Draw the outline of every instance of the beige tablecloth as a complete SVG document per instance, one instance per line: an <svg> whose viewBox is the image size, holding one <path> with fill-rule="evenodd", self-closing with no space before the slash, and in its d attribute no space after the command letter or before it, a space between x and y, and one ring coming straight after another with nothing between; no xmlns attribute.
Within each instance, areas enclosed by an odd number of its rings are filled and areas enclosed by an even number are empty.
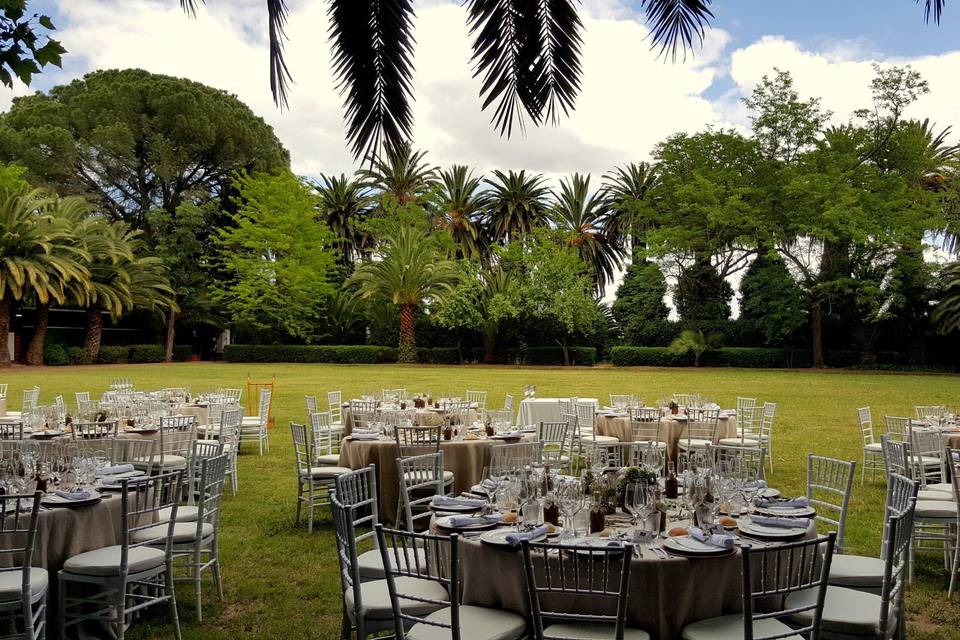
<svg viewBox="0 0 960 640"><path fill-rule="evenodd" d="M675 557L664 559L652 558L649 551L643 559L633 559L630 578L627 625L645 630L655 639L664 640L680 639L683 626L699 620L741 611L741 559L739 553L722 558L694 559ZM499 608L528 616L528 604L522 560L518 551L488 546L475 539L462 539L460 546L461 578L463 589L463 604ZM563 609L570 612L614 613L592 609L585 599L571 598ZM816 536L815 523L811 520L805 537L810 540Z"/></svg>
<svg viewBox="0 0 960 640"><path fill-rule="evenodd" d="M0 398L0 416L5 416L6 414L6 398L4 397L5 398Z"/></svg>
<svg viewBox="0 0 960 640"><path fill-rule="evenodd" d="M190 415L196 416L198 425L207 425L209 422L209 408L205 405L184 404L177 407L176 410L177 415L191 416Z"/></svg>
<svg viewBox="0 0 960 640"><path fill-rule="evenodd" d="M341 443L339 465L353 469L360 469L372 464L376 465L379 500L379 508L380 518L387 523L394 523L399 497L399 481L396 443L388 440L368 441L357 441L346 438ZM504 440L490 439L443 441L440 446L444 456L444 468L453 472L455 477L453 490L458 493L468 490L482 479L483 469L489 465L491 457L491 447L498 444L504 444Z"/></svg>
<svg viewBox="0 0 960 640"><path fill-rule="evenodd" d="M443 410L434 408L424 408L420 409L416 409L415 418L415 424L421 426L437 426L443 424L445 413ZM345 435L349 435L352 431L354 422L349 405L345 405L342 409L342 417ZM477 418L477 412L473 409L469 409L467 416L468 425L476 422Z"/></svg>
<svg viewBox="0 0 960 640"><path fill-rule="evenodd" d="M518 425L538 425L542 422L561 422L560 400L566 400L570 398L525 398L520 402L517 421ZM600 408L598 398L578 398L578 403L588 403L593 405L596 409Z"/></svg>
<svg viewBox="0 0 960 640"><path fill-rule="evenodd" d="M621 441L628 442L633 440L630 417L626 416L614 416L607 414L598 414L596 418L596 434L616 437ZM661 436L667 444L669 459L676 460L679 441L687 434L687 421L664 416L661 420ZM718 421L715 439L716 443L719 439L736 437L736 417L721 417Z"/></svg>

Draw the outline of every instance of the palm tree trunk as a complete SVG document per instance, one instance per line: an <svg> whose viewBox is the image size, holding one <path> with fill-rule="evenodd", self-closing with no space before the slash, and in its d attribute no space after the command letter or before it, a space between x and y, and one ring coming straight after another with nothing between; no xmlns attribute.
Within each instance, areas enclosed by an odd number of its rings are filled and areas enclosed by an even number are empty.
<svg viewBox="0 0 960 640"><path fill-rule="evenodd" d="M30 365L43 365L44 348L46 335L49 321L49 303L37 303L36 307L36 314L33 334L31 338L26 355L26 362Z"/></svg>
<svg viewBox="0 0 960 640"><path fill-rule="evenodd" d="M822 328L823 322L822 305L821 300L817 299L812 303L811 324L812 358L812 364L814 368L825 368L825 363L823 351Z"/></svg>
<svg viewBox="0 0 960 640"><path fill-rule="evenodd" d="M8 346L8 339L10 323L10 302L5 296L0 298L0 367L10 367L12 360L12 355L9 351Z"/></svg>
<svg viewBox="0 0 960 640"><path fill-rule="evenodd" d="M405 363L415 363L417 359L415 328L415 316L416 306L411 304L404 304L400 306L400 333L398 355L398 362Z"/></svg>
<svg viewBox="0 0 960 640"><path fill-rule="evenodd" d="M165 362L172 362L175 333L175 325L177 316L176 312L171 310L167 315L166 341L165 344Z"/></svg>
<svg viewBox="0 0 960 640"><path fill-rule="evenodd" d="M99 352L101 341L103 324L102 321L102 311L99 305L95 304L86 309L87 323L84 341L84 350L87 361L91 364L96 363Z"/></svg>

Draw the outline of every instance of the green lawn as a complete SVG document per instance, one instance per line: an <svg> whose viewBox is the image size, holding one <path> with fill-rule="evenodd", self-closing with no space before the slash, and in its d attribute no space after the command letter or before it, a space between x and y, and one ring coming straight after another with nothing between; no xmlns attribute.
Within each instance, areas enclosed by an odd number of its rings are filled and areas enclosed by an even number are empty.
<svg viewBox="0 0 960 640"><path fill-rule="evenodd" d="M271 453L262 457L250 452L240 456L240 495L226 500L222 525L222 556L226 601L218 604L212 588L205 592L204 624L195 625L192 588L179 587L180 614L185 638L212 640L243 638L337 638L340 621L340 590L328 514L314 533L293 526L294 492L292 448L286 423L305 420L304 395L342 389L345 399L366 390L394 387L437 392L488 389L490 405L499 405L507 392L520 397L523 384L537 384L539 396L576 395L604 398L610 393L638 393L650 403L673 392L700 392L728 408L739 394L779 403L774 442L775 471L769 481L790 495L803 491L807 452L860 461L859 436L854 408L870 405L879 424L884 414L905 415L917 404L956 404L960 393L960 377L943 375L708 369L659 369L478 367L183 363L167 365L125 365L35 369L19 367L0 372L0 383L9 382L9 408L18 410L21 389L35 384L41 386L41 402L48 403L61 392L73 406L73 392L87 390L98 396L114 377L132 377L138 388L151 389L167 386L189 386L195 391L219 387L241 387L247 374L256 379L278 378L274 405L277 427L271 434ZM917 580L908 596L911 638L918 639L960 638L960 607L946 599L947 572L932 557L919 563ZM878 554L884 485L868 482L865 487L856 486L848 526L847 544L852 553ZM173 636L159 613L135 626L130 638L167 638Z"/></svg>

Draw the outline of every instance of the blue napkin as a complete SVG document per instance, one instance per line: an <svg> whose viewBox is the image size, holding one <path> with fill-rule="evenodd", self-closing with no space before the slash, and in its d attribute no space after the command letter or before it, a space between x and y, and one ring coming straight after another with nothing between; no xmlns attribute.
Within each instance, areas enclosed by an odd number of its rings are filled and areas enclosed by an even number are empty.
<svg viewBox="0 0 960 640"><path fill-rule="evenodd" d="M532 530L518 533L516 532L512 532L506 535L504 541L511 545L518 545L525 540L534 540L546 535L549 531L549 527L546 525L542 525Z"/></svg>
<svg viewBox="0 0 960 640"><path fill-rule="evenodd" d="M55 495L61 498L68 500L77 500L77 501L90 499L91 493L88 491L68 492L67 491L55 491Z"/></svg>
<svg viewBox="0 0 960 640"><path fill-rule="evenodd" d="M488 503L484 500L480 499L461 498L437 495L432 498L431 505L438 508L449 507L461 507L482 508Z"/></svg>
<svg viewBox="0 0 960 640"><path fill-rule="evenodd" d="M783 501L769 500L764 500L759 503L760 508L773 509L785 509L809 507L811 502L805 496Z"/></svg>
<svg viewBox="0 0 960 640"><path fill-rule="evenodd" d="M135 469L133 464L121 464L119 465L110 466L97 470L96 476L113 476L133 472Z"/></svg>
<svg viewBox="0 0 960 640"><path fill-rule="evenodd" d="M806 526L806 520L801 520L789 518L773 517L754 515L750 515L751 522L757 525L780 528L800 528Z"/></svg>
<svg viewBox="0 0 960 640"><path fill-rule="evenodd" d="M706 533L702 529L695 527L691 527L688 531L690 537L703 543L712 546L725 549L733 549L735 546L735 539L732 535L723 533L713 534Z"/></svg>
<svg viewBox="0 0 960 640"><path fill-rule="evenodd" d="M496 524L502 522L502 513L477 516L454 516L447 520L449 526L455 528L467 527L472 526L488 524Z"/></svg>

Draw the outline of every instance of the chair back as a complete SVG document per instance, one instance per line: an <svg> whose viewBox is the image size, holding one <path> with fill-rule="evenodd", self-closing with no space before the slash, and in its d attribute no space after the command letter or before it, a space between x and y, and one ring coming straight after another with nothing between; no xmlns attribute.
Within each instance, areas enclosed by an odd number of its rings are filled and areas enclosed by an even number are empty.
<svg viewBox="0 0 960 640"><path fill-rule="evenodd" d="M546 636L543 631L552 622L612 624L616 627L612 637L616 640L623 640L628 598L628 591L633 547L629 544L618 547L577 546L561 544L561 553L557 554L558 544L531 543L525 540L521 544L528 596L533 624L533 638L553 640L556 636ZM594 611L616 611L612 614L570 613L570 605L575 597L579 608Z"/></svg>
<svg viewBox="0 0 960 640"><path fill-rule="evenodd" d="M806 496L816 511L815 520L836 530L836 550L842 554L844 547L846 521L855 473L856 463L812 454L807 456L807 475Z"/></svg>
<svg viewBox="0 0 960 640"><path fill-rule="evenodd" d="M701 402L699 394L687 393L680 393L672 395L674 402L681 408L698 408Z"/></svg>
<svg viewBox="0 0 960 640"><path fill-rule="evenodd" d="M578 425L580 430L587 429L592 429L595 427L596 409L594 403L582 402L577 402L575 405L576 414L578 419Z"/></svg>
<svg viewBox="0 0 960 640"><path fill-rule="evenodd" d="M814 539L753 548L749 543L741 545L743 618L744 640L772 640L785 637L784 632L777 630L771 635L759 635L754 632L755 623L770 619L778 619L809 612L810 623L800 627L794 624L792 634L818 640L835 542L836 534L832 532L825 536ZM812 603L787 609L782 603L792 593L811 589L816 591L817 597Z"/></svg>
<svg viewBox="0 0 960 640"><path fill-rule="evenodd" d="M32 388L26 389L22 392L22 401L21 412L27 412L36 408L39 402L39 397L40 389L37 385Z"/></svg>
<svg viewBox="0 0 960 640"><path fill-rule="evenodd" d="M888 435L882 435L881 440L882 450L884 462L888 476L896 474L913 479L913 466L910 462L910 446L908 442L892 438Z"/></svg>
<svg viewBox="0 0 960 640"><path fill-rule="evenodd" d="M19 574L20 594L31 594L32 559L42 494L38 491L32 494L0 494L0 568L0 575ZM8 609L3 616L9 620L15 615Z"/></svg>
<svg viewBox="0 0 960 640"><path fill-rule="evenodd" d="M18 441L23 440L23 422L22 420L14 422L0 422L0 440L9 441L17 440Z"/></svg>
<svg viewBox="0 0 960 640"><path fill-rule="evenodd" d="M377 524L376 531L392 606L395 626L395 638L402 639L407 637L404 630L415 624L449 630L451 640L461 640L460 608L459 534L442 536L387 529ZM424 580L436 581L449 596L441 599L407 591L406 586ZM417 610L449 608L449 618L437 616L419 615L410 612L410 601L418 602ZM432 636L435 629L426 632Z"/></svg>
<svg viewBox="0 0 960 640"><path fill-rule="evenodd" d="M315 412L309 414L313 437L314 445L314 452L317 457L325 455L330 455L334 453L334 442L332 426L332 418L329 412Z"/></svg>
<svg viewBox="0 0 960 640"><path fill-rule="evenodd" d="M886 435L889 439L901 442L908 442L911 429L911 419L908 417L884 415L884 420L886 431Z"/></svg>
<svg viewBox="0 0 960 640"><path fill-rule="evenodd" d="M313 452L313 442L305 425L295 423L291 421L290 425L294 449L294 457L297 470L298 476L309 476L316 457Z"/></svg>
<svg viewBox="0 0 960 640"><path fill-rule="evenodd" d="M226 388L222 390L224 396L230 400L232 404L240 405L239 404L242 398L243 390L242 388Z"/></svg>
<svg viewBox="0 0 960 640"><path fill-rule="evenodd" d="M753 433L756 429L755 417L756 415L757 401L755 398L741 397L736 397L736 425L738 430Z"/></svg>
<svg viewBox="0 0 960 640"><path fill-rule="evenodd" d="M508 411L512 414L514 410L514 396L510 394L506 394L504 399L503 410Z"/></svg>
<svg viewBox="0 0 960 640"><path fill-rule="evenodd" d="M653 443L648 441L627 442L598 442L593 445L597 455L607 469L620 469L628 466L639 465L643 459L643 455L648 452L659 454L663 453Z"/></svg>
<svg viewBox="0 0 960 640"><path fill-rule="evenodd" d="M257 415L260 419L262 424L266 426L269 418L272 396L272 392L268 389L261 389L259 397L258 407L258 411Z"/></svg>
<svg viewBox="0 0 960 640"><path fill-rule="evenodd" d="M393 430L399 458L403 458L439 452L443 426L416 426L394 425Z"/></svg>
<svg viewBox="0 0 960 640"><path fill-rule="evenodd" d="M416 531L416 525L422 521L428 523L432 515L428 506L435 495L443 495L443 452L434 453L403 458L397 458L400 482L399 511L407 530Z"/></svg>
<svg viewBox="0 0 960 640"><path fill-rule="evenodd" d="M349 402L351 418L354 428L360 427L365 428L376 418L377 410L377 405L375 400L368 400L354 399Z"/></svg>
<svg viewBox="0 0 960 640"><path fill-rule="evenodd" d="M537 437L542 445L542 458L544 463L556 468L561 465L561 458L565 456L568 464L571 458L571 439L567 436L569 425L567 421L559 422L541 422L538 427Z"/></svg>
<svg viewBox="0 0 960 640"><path fill-rule="evenodd" d="M691 440L706 440L710 442L714 442L718 425L719 415L719 409L710 409L688 408L687 433L685 438L689 447L692 448Z"/></svg>
<svg viewBox="0 0 960 640"><path fill-rule="evenodd" d="M494 468L505 469L521 468L530 465L539 465L544 463L543 451L544 445L542 441L495 445L491 447L491 455L490 466Z"/></svg>
<svg viewBox="0 0 960 640"><path fill-rule="evenodd" d="M765 402L761 411L759 433L762 442L767 443L771 440L776 416L777 407L777 403L769 402Z"/></svg>
<svg viewBox="0 0 960 640"><path fill-rule="evenodd" d="M89 402L91 400L89 392L75 392L75 400L78 413L82 410L83 403Z"/></svg>
<svg viewBox="0 0 960 640"><path fill-rule="evenodd" d="M946 411L946 407L943 405L915 405L915 417L919 420L927 420L939 424L942 420Z"/></svg>
<svg viewBox="0 0 960 640"><path fill-rule="evenodd" d="M235 455L238 446L239 434L242 421L242 408L238 406L234 406L221 412L220 422L219 439L226 447L230 447L231 455Z"/></svg>
<svg viewBox="0 0 960 640"><path fill-rule="evenodd" d="M129 572L129 557L130 551L140 547L163 547L169 561L172 549L171 543L183 480L184 471L178 470L172 472L121 480L121 552L120 575L124 578Z"/></svg>
<svg viewBox="0 0 960 640"><path fill-rule="evenodd" d="M342 415L342 395L341 391L329 391L327 394L327 408L331 415L333 424L339 426L343 424Z"/></svg>
<svg viewBox="0 0 960 640"><path fill-rule="evenodd" d="M152 459L157 443L158 442L151 438L137 439L117 438L115 439L108 439L103 442L111 444L111 463L114 464L142 462L148 461Z"/></svg>
<svg viewBox="0 0 960 640"><path fill-rule="evenodd" d="M752 471L758 479L765 479L765 470L764 463L768 452L764 446L751 446L719 444L710 446L708 458L712 461L715 468L728 471L733 474L739 474L746 470Z"/></svg>
<svg viewBox="0 0 960 640"><path fill-rule="evenodd" d="M96 439L112 437L116 437L118 433L118 421L114 419L101 422L73 421L71 425L72 429L72 437L75 439Z"/></svg>
<svg viewBox="0 0 960 640"><path fill-rule="evenodd" d="M884 572L881 589L881 604L877 638L884 640L891 640L899 635L900 626L906 624L904 603L911 552L911 540L913 536L916 496L909 499L908 507L900 514L890 515L886 526L884 552Z"/></svg>
<svg viewBox="0 0 960 640"><path fill-rule="evenodd" d="M466 390L465 398L467 403L471 405L476 405L475 407L478 413L482 414L486 407L488 392L484 390Z"/></svg>
<svg viewBox="0 0 960 640"><path fill-rule="evenodd" d="M196 439L196 432L197 420L196 416L172 416L160 418L160 464L162 465L166 456L175 455L189 459L193 449L193 443Z"/></svg>
<svg viewBox="0 0 960 640"><path fill-rule="evenodd" d="M939 483L947 481L946 465L943 455L943 440L939 430L914 428L910 434L910 440L911 460L915 468L915 477L920 480L924 486L929 483Z"/></svg>
<svg viewBox="0 0 960 640"><path fill-rule="evenodd" d="M408 399L407 389L402 388L389 389L385 388L381 390L381 400L385 402L392 401L400 402Z"/></svg>
<svg viewBox="0 0 960 640"><path fill-rule="evenodd" d="M330 496L332 515L342 594L349 592L353 595L354 612L350 617L358 621L362 621L363 601L358 560L357 542L353 525L355 507L345 505L338 499L340 495L336 492Z"/></svg>
<svg viewBox="0 0 960 640"><path fill-rule="evenodd" d="M339 475L335 479L335 491L336 497L344 507L351 507L351 525L354 530L354 537L356 542L362 542L367 539L372 539L375 546L378 543L374 528L379 522L379 515L376 472L376 466L372 464L364 468Z"/></svg>
<svg viewBox="0 0 960 640"><path fill-rule="evenodd" d="M200 471L198 485L197 510L197 528L195 540L203 540L202 534L203 524L210 524L213 528L214 536L218 532L221 506L226 472L229 464L229 455L222 452L216 455L201 458L199 467Z"/></svg>
<svg viewBox="0 0 960 640"><path fill-rule="evenodd" d="M875 438L873 427L871 411L870 406L866 407L857 408L858 421L860 429L862 441L862 445L865 446L874 444Z"/></svg>
<svg viewBox="0 0 960 640"><path fill-rule="evenodd" d="M317 401L317 397L314 395L306 395L305 397L306 407L308 415L319 411Z"/></svg>
<svg viewBox="0 0 960 640"><path fill-rule="evenodd" d="M643 407L641 408L631 409L630 423L632 436L633 441L641 441L662 442L661 425L661 419L660 410L655 407Z"/></svg>

